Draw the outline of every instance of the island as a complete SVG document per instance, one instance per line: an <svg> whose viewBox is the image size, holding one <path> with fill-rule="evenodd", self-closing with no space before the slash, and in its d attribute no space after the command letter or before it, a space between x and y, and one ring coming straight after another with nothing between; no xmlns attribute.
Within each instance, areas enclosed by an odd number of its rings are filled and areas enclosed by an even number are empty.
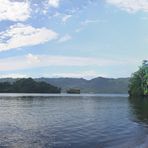
<svg viewBox="0 0 148 148"><path fill-rule="evenodd" d="M139 70L134 73L133 74L130 80L129 89L129 93L130 97L131 97L135 96L133 97L139 96L144 97L148 97L148 60L144 60L142 64L143 65L139 67Z"/></svg>
<svg viewBox="0 0 148 148"><path fill-rule="evenodd" d="M50 84L49 84L45 82L37 82L31 78L21 78L23 79L19 79L12 83L8 82L4 82L0 83L0 93L61 93L61 88L59 88Z"/></svg>
<svg viewBox="0 0 148 148"><path fill-rule="evenodd" d="M69 89L68 88L67 93L72 94L80 94L80 89L73 89L75 88L71 89L73 88Z"/></svg>

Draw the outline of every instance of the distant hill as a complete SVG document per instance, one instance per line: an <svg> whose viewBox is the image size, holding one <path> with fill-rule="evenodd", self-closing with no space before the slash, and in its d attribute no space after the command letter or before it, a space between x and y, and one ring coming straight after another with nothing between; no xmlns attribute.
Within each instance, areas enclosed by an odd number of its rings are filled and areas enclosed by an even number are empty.
<svg viewBox="0 0 148 148"><path fill-rule="evenodd" d="M128 93L128 90L129 78L119 78L117 79L109 78L98 77L90 80L88 80L81 78L39 78L35 80L39 81L43 81L59 87L62 88L62 92L66 92L67 89L72 88L78 88L80 89L82 93Z"/></svg>
<svg viewBox="0 0 148 148"><path fill-rule="evenodd" d="M128 90L129 78L118 78L116 79L112 78L108 78L98 77L90 80L88 80L81 78L38 78L34 80L39 81L37 82L42 81L47 83L61 88L62 90L62 92L66 92L67 89L72 88L77 88L81 90L81 93L128 93ZM4 79L0 79L0 82L10 82L12 83L16 81L16 79L6 78Z"/></svg>

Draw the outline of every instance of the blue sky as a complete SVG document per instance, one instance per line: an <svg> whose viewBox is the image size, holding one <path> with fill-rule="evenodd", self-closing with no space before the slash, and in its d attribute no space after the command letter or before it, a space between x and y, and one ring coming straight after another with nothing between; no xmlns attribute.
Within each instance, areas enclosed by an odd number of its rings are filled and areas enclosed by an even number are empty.
<svg viewBox="0 0 148 148"><path fill-rule="evenodd" d="M0 3L1 8L0 11L0 78L7 77L82 77L88 79L100 76L117 78L120 77L129 77L132 73L138 69L138 67L144 59L148 59L148 0L70 0L26 0L22 1L18 0L1 0Z"/></svg>

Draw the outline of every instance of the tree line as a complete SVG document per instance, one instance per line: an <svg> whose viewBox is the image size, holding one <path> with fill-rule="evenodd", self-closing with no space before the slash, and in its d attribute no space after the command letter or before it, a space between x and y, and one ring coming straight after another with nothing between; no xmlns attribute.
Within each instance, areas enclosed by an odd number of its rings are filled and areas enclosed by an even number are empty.
<svg viewBox="0 0 148 148"><path fill-rule="evenodd" d="M61 92L61 88L59 88L50 84L49 84L45 82L37 82L31 78L22 78L24 79L19 79L13 83L6 82L0 83L0 93L59 93Z"/></svg>

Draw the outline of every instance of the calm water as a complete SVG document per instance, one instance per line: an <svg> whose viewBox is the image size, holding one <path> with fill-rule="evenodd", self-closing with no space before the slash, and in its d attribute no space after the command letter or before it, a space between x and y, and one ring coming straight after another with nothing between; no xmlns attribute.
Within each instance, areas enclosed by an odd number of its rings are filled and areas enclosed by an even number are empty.
<svg viewBox="0 0 148 148"><path fill-rule="evenodd" d="M0 95L0 148L11 148L15 147L20 148L148 148L148 104L147 100L141 99L129 100L126 95L79 95L74 96L68 95L69 96L63 95L43 95L36 95L28 96L24 94L20 95L16 94L12 95L2 94L4 95Z"/></svg>

